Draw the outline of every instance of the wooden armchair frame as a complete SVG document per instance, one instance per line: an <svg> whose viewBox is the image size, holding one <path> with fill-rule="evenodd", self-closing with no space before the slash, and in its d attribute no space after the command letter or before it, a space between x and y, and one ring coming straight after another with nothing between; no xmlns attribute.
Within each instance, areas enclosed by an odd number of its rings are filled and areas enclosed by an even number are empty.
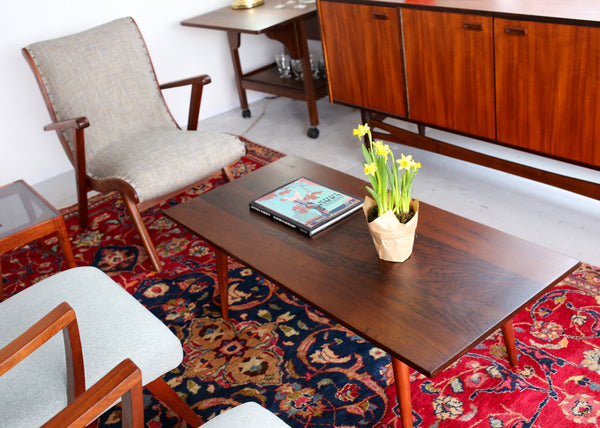
<svg viewBox="0 0 600 428"><path fill-rule="evenodd" d="M120 398L122 409L121 426L128 428L142 428L144 424L143 399L143 391L141 379L141 372L131 359L125 359L94 385L78 397L67 407L43 425L43 428L85 427L98 418L104 411L113 406L114 402Z"/></svg>
<svg viewBox="0 0 600 428"><path fill-rule="evenodd" d="M90 126L89 120L83 116L58 121L57 117L40 73L33 59L27 49L23 48L22 53L34 73L37 82L50 115L52 122L42 128L47 131L55 131L67 155L75 170L78 202L79 222L81 228L85 228L89 225L88 212L88 201L87 194L89 190L96 190L100 192L105 192L117 190L121 195L154 268L157 272L162 270L162 265L156 249L144 224L140 213L153 206L176 195L186 189L198 185L200 181L160 197L156 199L140 202L134 190L124 181L116 178L108 180L97 180L86 174L85 142L84 129ZM197 130L203 87L211 82L211 78L207 74L163 84L157 82L154 66L150 63L156 83L161 90L186 86L191 86L191 92L188 119L187 130ZM228 165L221 169L225 180L229 182L235 178ZM62 132L70 132L73 149ZM161 91L162 101L176 124L176 122L169 110ZM144 47L149 58L149 53L144 42Z"/></svg>
<svg viewBox="0 0 600 428"><path fill-rule="evenodd" d="M46 423L43 427L83 427L92 422L120 398L122 399L123 415L122 421L124 427L143 427L143 405L141 371L129 358L124 360L89 389L85 390L85 382L83 358L78 326L75 313L71 306L63 302L13 341L0 350L0 377L5 373L61 331L64 338L67 372L67 395L69 405Z"/></svg>

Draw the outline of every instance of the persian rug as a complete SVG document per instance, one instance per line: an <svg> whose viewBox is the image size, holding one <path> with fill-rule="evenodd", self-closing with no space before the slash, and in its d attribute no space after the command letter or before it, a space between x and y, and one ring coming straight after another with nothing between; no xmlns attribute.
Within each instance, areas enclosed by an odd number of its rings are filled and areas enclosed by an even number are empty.
<svg viewBox="0 0 600 428"><path fill-rule="evenodd" d="M204 241L165 218L162 210L223 184L221 177L213 176L203 184L142 214L165 266L161 274L152 271L148 258L119 198L114 194L92 198L89 229L79 229L75 207L63 210L78 265L95 265L109 274L174 331L182 341L185 357L181 366L164 376L167 382L206 420L239 403L253 400L277 414L292 427L401 427L390 358L385 352L280 289L234 259L229 264L229 300L231 321L221 319L213 250ZM496 332L432 380L413 371L411 377L414 427L597 427L600 416L600 268L584 265L516 316L514 323L520 367L513 369L508 362L501 332ZM6 294L10 295L66 267L57 238L49 237L42 246L33 242L1 257ZM149 394L145 395L145 418L148 427L185 427L177 415ZM238 177L284 155L247 141L248 154L232 168ZM120 426L120 410L118 405L106 413L97 424L103 427Z"/></svg>

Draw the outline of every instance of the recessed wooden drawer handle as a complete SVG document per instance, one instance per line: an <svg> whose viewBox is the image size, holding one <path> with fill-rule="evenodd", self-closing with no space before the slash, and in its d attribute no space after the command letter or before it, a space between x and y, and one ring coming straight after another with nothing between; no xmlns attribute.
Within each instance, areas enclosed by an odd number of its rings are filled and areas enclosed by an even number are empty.
<svg viewBox="0 0 600 428"><path fill-rule="evenodd" d="M483 31L483 26L481 23L471 22L463 22L463 29L470 31Z"/></svg>
<svg viewBox="0 0 600 428"><path fill-rule="evenodd" d="M388 19L388 15L384 13L373 13L372 16L375 19L382 20L386 20Z"/></svg>
<svg viewBox="0 0 600 428"><path fill-rule="evenodd" d="M504 33L508 35L517 36L525 36L527 33L527 28L506 26L504 29Z"/></svg>

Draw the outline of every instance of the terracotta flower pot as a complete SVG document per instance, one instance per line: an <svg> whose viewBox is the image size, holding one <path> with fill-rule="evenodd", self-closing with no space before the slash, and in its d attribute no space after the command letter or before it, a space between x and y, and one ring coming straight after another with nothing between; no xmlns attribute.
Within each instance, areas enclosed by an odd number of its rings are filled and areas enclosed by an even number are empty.
<svg viewBox="0 0 600 428"><path fill-rule="evenodd" d="M391 210L387 212L367 224L380 259L395 262L402 262L408 259L412 252L413 248L415 233L418 220L418 198L411 200L411 207L415 213L411 220L405 224L401 223L396 216ZM363 206L363 210L368 222L368 214L372 207L376 206L375 201L367 196Z"/></svg>

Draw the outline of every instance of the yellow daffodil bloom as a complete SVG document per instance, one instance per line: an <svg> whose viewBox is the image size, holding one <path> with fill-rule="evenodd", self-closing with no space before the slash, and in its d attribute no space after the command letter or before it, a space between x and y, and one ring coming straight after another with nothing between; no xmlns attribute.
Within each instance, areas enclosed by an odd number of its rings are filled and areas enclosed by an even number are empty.
<svg viewBox="0 0 600 428"><path fill-rule="evenodd" d="M401 170L404 169L408 169L410 165L410 159L403 154L401 154L401 159L397 160L398 165Z"/></svg>
<svg viewBox="0 0 600 428"><path fill-rule="evenodd" d="M371 131L368 124L363 124L353 130L353 135L358 136L360 141L364 136L365 142L361 147L365 160L364 171L370 182L371 186L367 186L367 189L373 197L377 205L378 217L384 214L387 210L391 210L398 216L403 213L408 213L410 209L412 183L422 164L414 161L412 155L401 154L401 159L395 161L393 152L388 145L379 140L373 141ZM398 168L390 168L388 162L390 156L392 165L398 164Z"/></svg>
<svg viewBox="0 0 600 428"><path fill-rule="evenodd" d="M375 163L370 163L372 164L364 164L364 171L366 175L375 175L376 171L377 173L377 168Z"/></svg>
<svg viewBox="0 0 600 428"><path fill-rule="evenodd" d="M378 156L382 156L386 158L387 159L388 154L392 153L391 152L391 148L390 150L389 145L383 144L382 140L376 140L373 144L373 146Z"/></svg>
<svg viewBox="0 0 600 428"><path fill-rule="evenodd" d="M353 130L353 135L354 135L358 136L359 140L365 135L369 133L370 131L369 125L368 124L364 124L364 125L359 124L358 127Z"/></svg>

